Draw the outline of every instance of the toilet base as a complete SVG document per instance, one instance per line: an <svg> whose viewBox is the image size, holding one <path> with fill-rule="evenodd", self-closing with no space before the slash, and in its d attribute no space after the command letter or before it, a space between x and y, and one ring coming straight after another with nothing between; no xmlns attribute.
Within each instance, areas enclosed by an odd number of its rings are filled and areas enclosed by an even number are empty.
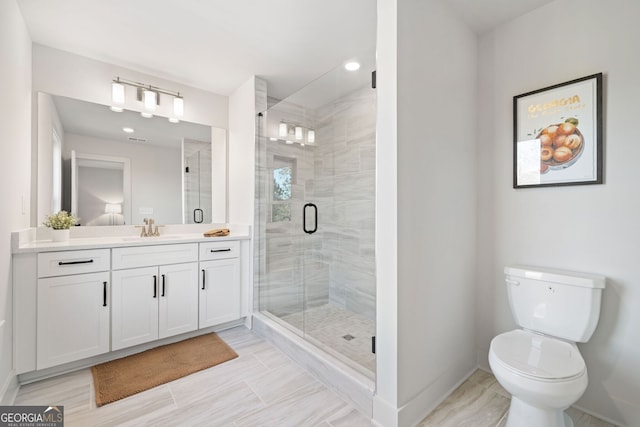
<svg viewBox="0 0 640 427"><path fill-rule="evenodd" d="M574 427L573 421L563 410L555 409L542 409L523 402L522 400L512 396L507 421L504 427L538 427L542 426L549 427Z"/></svg>

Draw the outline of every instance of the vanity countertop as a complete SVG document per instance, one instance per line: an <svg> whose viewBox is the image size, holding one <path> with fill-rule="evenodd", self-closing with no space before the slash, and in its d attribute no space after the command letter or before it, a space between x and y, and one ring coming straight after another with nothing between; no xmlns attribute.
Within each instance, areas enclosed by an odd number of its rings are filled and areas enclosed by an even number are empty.
<svg viewBox="0 0 640 427"><path fill-rule="evenodd" d="M54 242L50 240L40 240L33 238L24 238L24 232L16 232L12 233L12 250L13 254L47 252L65 250L77 250L124 247L158 245L188 243L229 241L238 240L247 240L251 239L249 231L240 230L236 231L232 230L228 236L220 237L204 237L202 233L191 233L167 234L156 237L141 237L134 235L100 236L83 237L71 238L67 241L61 242Z"/></svg>

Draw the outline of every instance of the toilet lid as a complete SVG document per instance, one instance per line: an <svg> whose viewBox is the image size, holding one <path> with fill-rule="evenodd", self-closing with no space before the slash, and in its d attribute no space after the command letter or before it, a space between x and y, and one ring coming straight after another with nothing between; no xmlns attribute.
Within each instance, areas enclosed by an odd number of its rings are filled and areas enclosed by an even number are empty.
<svg viewBox="0 0 640 427"><path fill-rule="evenodd" d="M581 355L576 347L564 341L522 330L516 330L496 336L492 341L491 350L499 361L508 368L524 375L545 379L559 379L572 377L582 373L585 368L585 363Z"/></svg>

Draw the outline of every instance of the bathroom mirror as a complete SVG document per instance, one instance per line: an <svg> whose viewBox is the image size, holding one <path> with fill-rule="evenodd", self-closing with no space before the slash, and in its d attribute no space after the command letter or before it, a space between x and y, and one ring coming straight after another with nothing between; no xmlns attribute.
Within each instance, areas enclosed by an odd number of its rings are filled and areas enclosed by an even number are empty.
<svg viewBox="0 0 640 427"><path fill-rule="evenodd" d="M78 215L80 225L106 225L141 224L145 218L153 217L157 224L166 224L226 222L227 135L224 129L187 122L171 123L164 117L143 118L137 111L112 112L108 106L38 92L36 153L34 171L32 204L36 204L35 215L32 220L34 226L41 225L45 216L63 209Z"/></svg>

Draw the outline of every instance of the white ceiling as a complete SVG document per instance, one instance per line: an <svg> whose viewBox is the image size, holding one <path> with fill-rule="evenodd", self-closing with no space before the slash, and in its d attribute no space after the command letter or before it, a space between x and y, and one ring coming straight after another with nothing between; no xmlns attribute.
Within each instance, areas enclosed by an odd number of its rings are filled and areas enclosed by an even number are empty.
<svg viewBox="0 0 640 427"><path fill-rule="evenodd" d="M153 0L17 0L34 43L63 50L224 95L228 95L253 75L264 78L269 84L270 95L282 99L314 79L351 58L375 50L376 26L376 1L370 0ZM480 33L552 0L445 0L474 31Z"/></svg>

